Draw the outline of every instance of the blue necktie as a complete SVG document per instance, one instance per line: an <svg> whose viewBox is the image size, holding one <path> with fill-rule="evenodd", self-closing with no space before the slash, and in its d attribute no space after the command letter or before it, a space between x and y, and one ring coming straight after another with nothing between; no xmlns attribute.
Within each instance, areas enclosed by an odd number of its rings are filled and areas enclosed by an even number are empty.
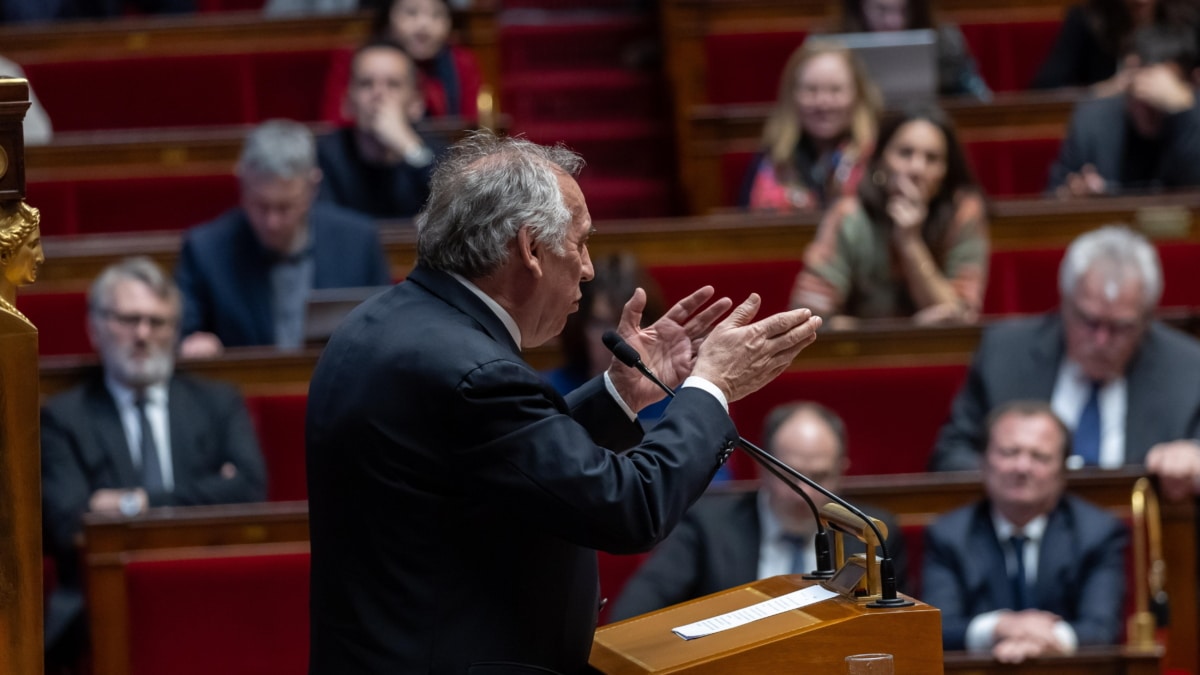
<svg viewBox="0 0 1200 675"><path fill-rule="evenodd" d="M793 553L790 574L805 574L809 571L804 569L804 551L807 544L805 535L784 534L780 537L792 547Z"/></svg>
<svg viewBox="0 0 1200 675"><path fill-rule="evenodd" d="M1010 580L1012 587L1013 609L1019 611L1031 607L1024 556L1025 545L1028 539L1020 535L1014 535L1009 540L1015 555L1016 563L1015 571Z"/></svg>
<svg viewBox="0 0 1200 675"><path fill-rule="evenodd" d="M1099 464L1101 427L1099 402L1098 398L1100 383L1094 381L1087 401L1080 415L1075 431L1073 441L1075 454L1079 455L1084 461L1084 465L1095 466Z"/></svg>
<svg viewBox="0 0 1200 675"><path fill-rule="evenodd" d="M136 400L141 435L140 444L142 485L148 493L159 493L164 491L165 487L156 444L146 412L146 402L143 397Z"/></svg>

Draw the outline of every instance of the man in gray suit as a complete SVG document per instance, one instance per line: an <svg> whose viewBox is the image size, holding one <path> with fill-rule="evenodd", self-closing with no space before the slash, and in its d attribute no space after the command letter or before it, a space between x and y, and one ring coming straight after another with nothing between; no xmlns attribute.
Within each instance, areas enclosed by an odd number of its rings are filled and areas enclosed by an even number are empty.
<svg viewBox="0 0 1200 675"><path fill-rule="evenodd" d="M941 430L929 467L933 470L978 469L986 441L984 421L989 412L1005 402L1022 399L1045 400L1073 432L1074 455L1069 466L1096 465L1106 468L1138 463L1159 476L1165 495L1178 500L1200 492L1200 380L1200 343L1154 320L1153 314L1163 287L1157 252L1145 238L1124 227L1110 226L1080 236L1070 246L1060 268L1061 310L1045 315L1000 322L986 329L964 384L953 403L950 418Z"/></svg>
<svg viewBox="0 0 1200 675"><path fill-rule="evenodd" d="M266 471L249 415L239 394L230 386L174 374L174 354L180 318L180 293L167 275L148 258L131 258L105 269L89 291L89 335L100 356L102 368L84 383L49 400L42 412L42 468L44 525L47 547L56 557L59 583L47 609L47 645L49 649L81 611L77 545L85 512L136 516L150 507L261 501L266 496Z"/></svg>

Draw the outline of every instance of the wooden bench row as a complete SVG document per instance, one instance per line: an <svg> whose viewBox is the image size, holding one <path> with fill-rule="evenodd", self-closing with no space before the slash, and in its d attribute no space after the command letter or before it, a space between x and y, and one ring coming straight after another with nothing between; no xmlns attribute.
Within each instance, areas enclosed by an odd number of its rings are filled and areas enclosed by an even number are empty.
<svg viewBox="0 0 1200 675"><path fill-rule="evenodd" d="M89 619L93 644L93 672L98 675L161 671L169 663L171 672L279 673L301 671L306 660L308 544L307 509L303 501L277 504L159 509L134 519L87 516L85 537ZM1195 672L1197 666L1196 523L1192 505L1166 505L1162 514L1167 585L1172 607L1165 667ZM915 536L939 514L981 497L977 474L941 474L845 479L842 494L851 501L875 504L890 509ZM1107 508L1118 517L1129 519L1130 487L1138 475L1136 470L1081 472L1070 477L1068 489ZM614 598L636 565L624 566L620 556L601 556L601 593ZM1099 657L1085 652L1079 656L1097 672L1126 672L1106 669L1121 658L1115 649ZM962 655L949 655L946 670L962 670L954 665L969 662L973 672L991 672L997 665ZM1068 662L1058 662L1059 672L1080 672Z"/></svg>

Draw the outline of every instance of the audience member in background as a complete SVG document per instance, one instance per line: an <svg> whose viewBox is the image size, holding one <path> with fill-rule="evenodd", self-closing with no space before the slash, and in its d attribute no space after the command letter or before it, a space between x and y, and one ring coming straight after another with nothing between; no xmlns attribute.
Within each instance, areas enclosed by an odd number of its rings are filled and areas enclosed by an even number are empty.
<svg viewBox="0 0 1200 675"><path fill-rule="evenodd" d="M873 143L881 101L878 90L868 78L860 62L844 48L828 45L805 44L792 53L783 71L777 100L765 124L761 155L755 157L749 169L739 203L753 210L786 211L818 211L845 195L853 194Z"/></svg>
<svg viewBox="0 0 1200 675"><path fill-rule="evenodd" d="M210 358L229 346L272 345L287 349L302 347L307 296L312 289L389 285L391 278L375 224L361 215L327 203L313 202L321 179L312 133L300 123L278 120L263 123L249 134L237 166L242 205L209 222L190 229L186 234L175 275L183 296L181 356Z"/></svg>
<svg viewBox="0 0 1200 675"><path fill-rule="evenodd" d="M1125 580L1126 527L1118 519L1086 501L1064 493L1070 434L1048 405L1038 402L1012 401L996 409L987 421L988 439L981 469L986 498L940 517L926 529L923 565L923 600L940 609L945 650L988 650L1000 662L1017 663L1037 656L1072 653L1079 646L1115 644L1121 627Z"/></svg>
<svg viewBox="0 0 1200 675"><path fill-rule="evenodd" d="M1134 190L1190 187L1200 185L1200 111L1189 75L1196 64L1197 48L1193 29L1183 26L1152 25L1135 33L1130 66L1123 73L1125 80L1120 94L1081 102L1076 107L1058 158L1051 168L1049 188L1062 198L1085 197Z"/></svg>
<svg viewBox="0 0 1200 675"><path fill-rule="evenodd" d="M322 176L318 198L378 219L410 218L418 212L428 196L435 155L445 144L413 127L422 118L424 107L416 87L416 74L411 60L397 44L385 41L373 41L359 48L352 59L350 79L343 103L344 116L354 121L352 125L320 137L317 142L317 157Z"/></svg>
<svg viewBox="0 0 1200 675"><path fill-rule="evenodd" d="M649 325L658 319L663 311L663 298L655 282L632 254L624 253L593 259L594 279L582 285L578 311L569 316L560 338L565 364L547 373L547 379L558 392L565 395L608 369L614 356L602 343L602 335L609 330L615 330L625 303L639 286L646 292L647 304L642 316L642 324Z"/></svg>
<svg viewBox="0 0 1200 675"><path fill-rule="evenodd" d="M991 100L991 91L980 75L974 59L960 30L953 24L935 24L929 0L843 0L840 31L845 33L898 31L928 29L936 29L938 57L939 93L943 95L971 95L983 101Z"/></svg>
<svg viewBox="0 0 1200 675"><path fill-rule="evenodd" d="M46 610L46 644L50 662L72 661L80 644L82 598L77 550L85 512L134 516L151 507L262 501L266 496L266 472L251 421L240 395L230 386L174 373L174 359L181 309L180 292L165 273L147 258L131 258L106 268L94 282L88 296L88 332L103 367L79 386L51 398L43 408L41 429L43 510L46 547L55 556L58 581Z"/></svg>
<svg viewBox="0 0 1200 675"><path fill-rule="evenodd" d="M23 122L23 133L25 146L43 145L50 142L53 134L52 125L47 112L35 95L32 83L29 84L29 94L30 106L26 112ZM11 60L0 57L0 76L21 78L28 79L21 67Z"/></svg>
<svg viewBox="0 0 1200 675"><path fill-rule="evenodd" d="M890 117L882 126L879 141L867 167L868 175L858 186L857 197L843 199L828 210L804 256L804 266L793 289L792 304L808 306L825 318L836 317L833 327L848 327L858 318L913 317L919 324L976 320L983 301L989 248L985 202L975 183L951 123L943 111L933 107L913 109Z"/></svg>
<svg viewBox="0 0 1200 675"><path fill-rule="evenodd" d="M1060 310L1045 315L999 322L985 329L964 384L953 403L950 418L941 430L931 461L931 470L977 469L986 440L984 421L991 410L1009 401L1023 399L1048 401L1057 415L1074 431L1072 466L1083 464L1113 467L1139 463L1158 476L1165 496L1176 500L1200 491L1200 397L1195 375L1200 371L1200 343L1154 320L1153 314L1163 288L1157 252L1142 236L1123 227L1109 226L1078 237L1068 249L1059 273Z"/></svg>
<svg viewBox="0 0 1200 675"><path fill-rule="evenodd" d="M473 121L478 117L477 100L482 84L482 75L474 54L467 48L449 43L452 25L451 6L447 0L394 0L381 6L375 18L374 27L376 35L396 41L415 60L419 75L419 87L425 102L425 112L431 116L458 116Z"/></svg>
<svg viewBox="0 0 1200 675"><path fill-rule="evenodd" d="M127 0L0 0L0 22L9 24L17 23L96 18L106 18L119 17L126 13ZM196 0L131 0L127 3L138 12L146 14L179 14L195 12L196 8Z"/></svg>
<svg viewBox="0 0 1200 675"><path fill-rule="evenodd" d="M620 620L770 576L811 572L817 566L813 545L817 527L807 503L778 478L767 475L757 491L713 493L703 496L688 512L679 526L661 543L625 586L613 609L612 619ZM845 424L834 412L816 403L800 402L777 407L767 417L764 432L766 449L779 459L836 493L841 478L848 465ZM871 509L864 510L887 525L887 546L896 563L897 582L903 587L906 573L906 558L901 530L892 515ZM807 485L802 488L819 508L829 500ZM846 538L846 554L862 553L865 548L856 539Z"/></svg>
<svg viewBox="0 0 1200 675"><path fill-rule="evenodd" d="M1136 31L1157 22L1164 25L1194 25L1197 18L1195 0L1086 0L1068 10L1052 50L1032 82L1032 88L1050 88L1076 86L1093 86L1095 95L1106 96L1126 91L1131 73L1120 67L1124 55L1129 52Z"/></svg>

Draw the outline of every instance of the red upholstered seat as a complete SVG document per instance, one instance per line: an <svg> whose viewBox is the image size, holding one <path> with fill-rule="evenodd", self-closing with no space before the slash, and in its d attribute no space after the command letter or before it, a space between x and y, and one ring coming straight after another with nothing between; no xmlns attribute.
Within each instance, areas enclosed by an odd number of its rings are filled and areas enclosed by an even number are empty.
<svg viewBox="0 0 1200 675"><path fill-rule="evenodd" d="M971 52L975 57L982 77L993 91L1020 91L1028 88L1039 68L1049 54L1060 29L1060 20L991 23L961 24L960 28Z"/></svg>
<svg viewBox="0 0 1200 675"><path fill-rule="evenodd" d="M238 188L236 178L231 172L212 175L168 175L44 181L31 181L28 185L28 197L31 203L43 208L42 222L44 234L84 234L168 230L181 230L211 219L238 203Z"/></svg>
<svg viewBox="0 0 1200 675"><path fill-rule="evenodd" d="M1065 248L1048 249L1008 250L993 251L990 257L989 281L984 304L984 313L994 315L1036 313L1048 311L1058 306L1058 271Z"/></svg>
<svg viewBox="0 0 1200 675"><path fill-rule="evenodd" d="M761 102L770 102L776 99L781 74L790 54L805 41L807 33L800 31L779 31L781 32L712 34L704 37L704 81L707 94L707 103L718 104Z"/></svg>
<svg viewBox="0 0 1200 675"><path fill-rule="evenodd" d="M307 671L309 635L308 609L310 556L307 552L282 554L142 561L129 562L125 567L129 613L130 675L213 675L293 675Z"/></svg>
<svg viewBox="0 0 1200 675"><path fill-rule="evenodd" d="M1050 167L1059 154L1062 138L1011 138L1000 140L977 140L964 142L964 150L977 179L987 194L993 197L1002 196L1039 194L1046 190Z"/></svg>
<svg viewBox="0 0 1200 675"><path fill-rule="evenodd" d="M251 124L279 116L308 122L321 119L327 83L344 48L289 51L150 56L81 61L30 62L23 65L57 131Z"/></svg>
<svg viewBox="0 0 1200 675"><path fill-rule="evenodd" d="M87 301L85 292L36 292L36 286L25 292L18 293L16 306L39 330L39 354L43 356L69 354L87 354L93 351L86 332Z"/></svg>
<svg viewBox="0 0 1200 675"><path fill-rule="evenodd" d="M537 71L553 71L587 69L607 69L635 58L655 41L655 31L651 23L629 15L591 19L574 23L518 24L502 25L499 43L502 70L506 75Z"/></svg>
<svg viewBox="0 0 1200 675"><path fill-rule="evenodd" d="M728 296L736 303L742 302L754 291L764 299L760 317L786 310L794 281L802 266L800 258L803 251L796 251L794 259L700 264L649 267L648 271L659 285L667 307L703 285L713 285L719 297Z"/></svg>
<svg viewBox="0 0 1200 675"><path fill-rule="evenodd" d="M768 412L778 405L799 400L812 400L828 406L844 419L848 432L849 475L864 475L923 472L938 431L945 420L952 400L965 377L966 365L953 364L867 368L852 368L787 372L759 391L731 405L731 414L741 434L753 442L761 441L763 423ZM757 473L752 461L741 452L736 452L730 460L735 478L753 478Z"/></svg>
<svg viewBox="0 0 1200 675"><path fill-rule="evenodd" d="M601 598L607 600L599 615L599 625L607 624L611 608L628 581L650 554L646 553L625 555L610 554L605 552L599 552L598 557L600 592Z"/></svg>
<svg viewBox="0 0 1200 675"><path fill-rule="evenodd" d="M305 419L307 398L305 394L248 396L246 402L255 426L267 469L269 501L307 500L305 453Z"/></svg>

